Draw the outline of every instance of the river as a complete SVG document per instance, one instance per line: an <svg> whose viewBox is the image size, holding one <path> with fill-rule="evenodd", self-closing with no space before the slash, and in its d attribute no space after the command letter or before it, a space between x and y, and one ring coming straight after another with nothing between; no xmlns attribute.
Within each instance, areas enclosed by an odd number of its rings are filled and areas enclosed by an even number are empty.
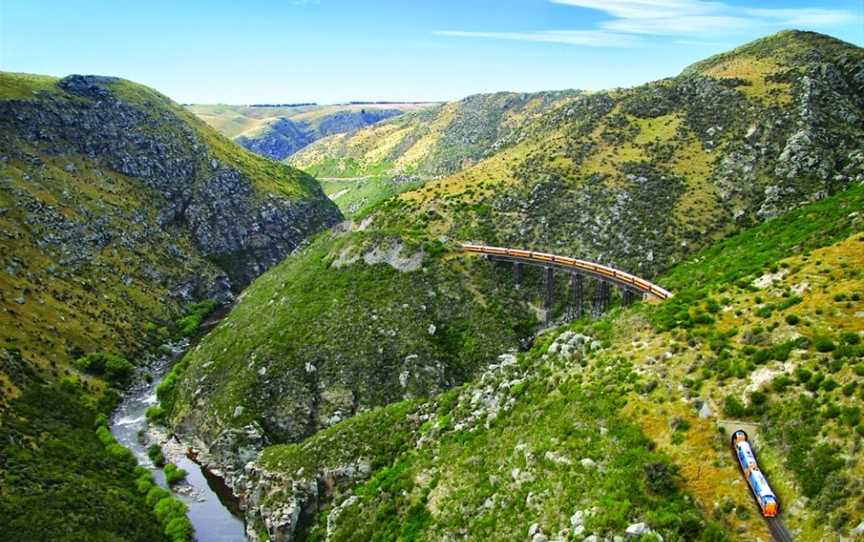
<svg viewBox="0 0 864 542"><path fill-rule="evenodd" d="M186 447L175 439L169 439L163 429L150 426L145 417L145 409L157 403L155 388L172 366L190 346L190 342L185 340L170 346L171 350L153 360L146 368L153 377L149 383L142 378L128 389L121 403L112 416L110 423L111 431L119 442L134 453L140 465L152 470L155 481L164 487L168 487L162 470L155 467L147 455L147 447L154 442L161 443L166 459L187 471L186 481L174 487L174 493L189 506L189 517L195 529L195 537L198 542L231 542L246 541L245 528L239 504L222 480L201 467L188 457Z"/></svg>

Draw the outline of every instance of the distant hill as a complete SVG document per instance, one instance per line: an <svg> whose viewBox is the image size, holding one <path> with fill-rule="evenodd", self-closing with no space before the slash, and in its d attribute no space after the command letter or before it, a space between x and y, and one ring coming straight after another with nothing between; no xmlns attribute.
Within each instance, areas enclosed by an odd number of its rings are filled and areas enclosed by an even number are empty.
<svg viewBox="0 0 864 542"><path fill-rule="evenodd" d="M351 132L401 114L405 111L425 107L430 104L389 102L352 102L347 104L323 105L312 103L288 104L258 104L246 106L228 105L206 105L192 104L185 106L206 122L247 149L274 160L283 160L308 145L321 138L336 134Z"/></svg>
<svg viewBox="0 0 864 542"><path fill-rule="evenodd" d="M546 112L578 95L576 91L479 94L457 101L408 113L362 130L327 137L305 148L287 160L291 164L320 178L326 191L348 216L359 216L386 197L421 186L428 179L449 175L474 164L517 142L522 127Z"/></svg>

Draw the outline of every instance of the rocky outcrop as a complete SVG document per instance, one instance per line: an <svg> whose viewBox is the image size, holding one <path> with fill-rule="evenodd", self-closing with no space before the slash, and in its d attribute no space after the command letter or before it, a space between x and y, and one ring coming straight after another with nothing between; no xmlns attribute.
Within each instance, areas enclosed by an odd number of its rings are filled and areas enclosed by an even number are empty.
<svg viewBox="0 0 864 542"><path fill-rule="evenodd" d="M73 75L56 82L60 92L40 91L37 99L0 101L0 136L9 152L3 159L39 161L39 157L23 149L21 143L48 156L79 157L134 180L146 190L146 210L156 212L157 219L147 227L168 230L180 227L190 232L200 253L220 266L229 275L235 288L242 287L302 243L309 235L338 221L341 215L312 179L287 167L273 165L261 174L261 166L240 151L222 151L227 143L165 97L128 82L108 77ZM83 239L95 250L117 237L135 245L135 240L121 231L112 231L95 215L70 226L63 219L43 209L45 202L29 201L46 228L55 230L54 243L66 246ZM81 245L69 251L72 257L85 258L88 251ZM141 224L149 221L144 208L133 212ZM74 176L77 167L72 159L66 171Z"/></svg>

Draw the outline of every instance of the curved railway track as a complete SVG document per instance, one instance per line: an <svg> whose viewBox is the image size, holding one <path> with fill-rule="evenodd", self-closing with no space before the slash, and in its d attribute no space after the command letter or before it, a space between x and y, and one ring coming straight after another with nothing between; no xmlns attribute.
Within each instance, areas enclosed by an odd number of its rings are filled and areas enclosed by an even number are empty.
<svg viewBox="0 0 864 542"><path fill-rule="evenodd" d="M794 542L794 540L782 521L778 516L773 518L765 518L769 528L772 537L775 542Z"/></svg>
<svg viewBox="0 0 864 542"><path fill-rule="evenodd" d="M588 275L640 293L648 299L664 300L673 296L671 292L642 278L611 267L584 260L541 252L466 243L462 243L462 247L464 251L522 262L533 265L552 266Z"/></svg>

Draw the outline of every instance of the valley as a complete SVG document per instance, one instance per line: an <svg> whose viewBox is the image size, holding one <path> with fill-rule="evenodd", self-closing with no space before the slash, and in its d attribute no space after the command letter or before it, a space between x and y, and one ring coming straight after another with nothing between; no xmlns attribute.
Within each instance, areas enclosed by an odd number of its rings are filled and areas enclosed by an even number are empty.
<svg viewBox="0 0 864 542"><path fill-rule="evenodd" d="M677 75L624 89L481 93L450 102L385 102L336 104L180 105L153 89L117 77L70 75L62 78L0 71L0 530L8 540L252 541L481 540L580 541L763 541L784 536L766 523L729 448L733 428L746 427L780 504L780 518L794 540L845 542L864 536L864 146L864 49L824 34L785 30L693 64ZM580 260L558 260L554 281L547 253ZM534 252L499 255L490 246Z"/></svg>

